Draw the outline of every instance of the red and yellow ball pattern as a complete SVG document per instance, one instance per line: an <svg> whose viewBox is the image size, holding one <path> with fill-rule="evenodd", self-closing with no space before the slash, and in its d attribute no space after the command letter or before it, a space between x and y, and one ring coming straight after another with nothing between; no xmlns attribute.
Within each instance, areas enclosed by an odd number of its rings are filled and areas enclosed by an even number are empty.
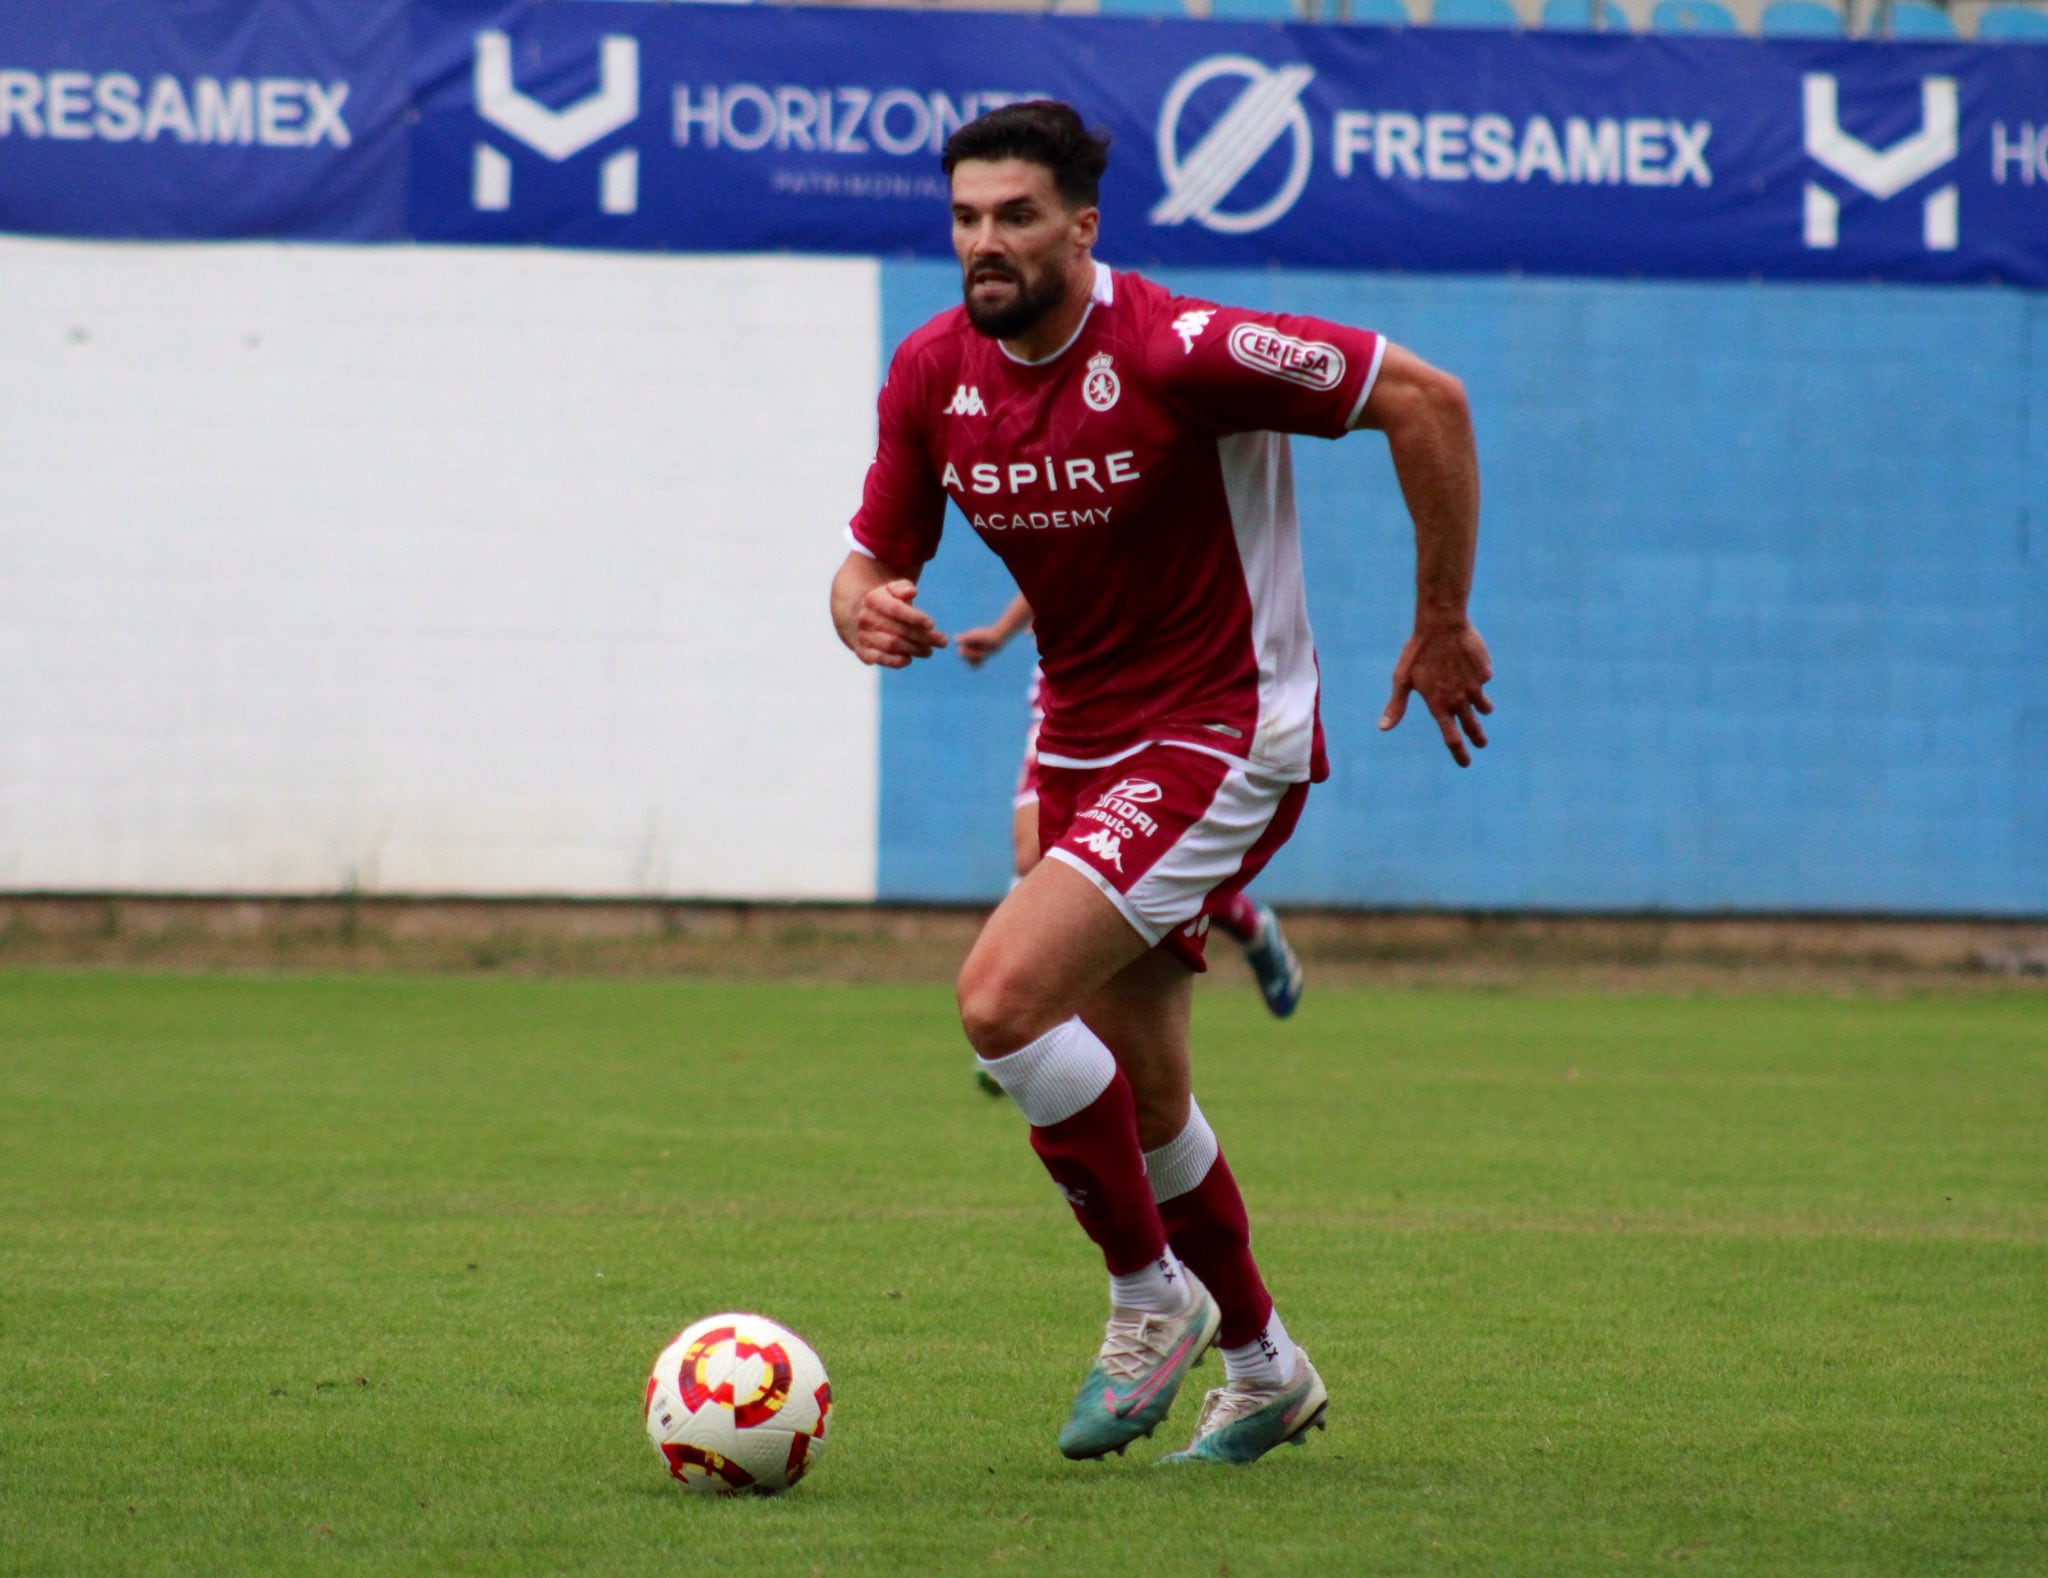
<svg viewBox="0 0 2048 1578"><path fill-rule="evenodd" d="M658 1356L646 1388L645 1415L649 1435L673 1476L689 1490L721 1495L772 1494L795 1484L816 1462L822 1451L831 1407L830 1382L815 1351L791 1330L756 1314L730 1313L701 1319L680 1333Z"/></svg>

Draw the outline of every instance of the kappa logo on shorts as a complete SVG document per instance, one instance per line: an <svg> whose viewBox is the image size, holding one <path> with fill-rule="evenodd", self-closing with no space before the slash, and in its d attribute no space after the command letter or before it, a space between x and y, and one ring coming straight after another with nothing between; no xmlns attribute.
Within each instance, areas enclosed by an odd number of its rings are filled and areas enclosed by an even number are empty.
<svg viewBox="0 0 2048 1578"><path fill-rule="evenodd" d="M1121 859L1122 837L1104 828L1098 828L1087 837L1078 841L1078 847L1094 854L1097 858L1114 867L1121 874L1123 870Z"/></svg>
<svg viewBox="0 0 2048 1578"><path fill-rule="evenodd" d="M1182 935L1190 939L1200 939L1205 937L1210 929L1211 917L1204 914L1182 927Z"/></svg>
<svg viewBox="0 0 2048 1578"><path fill-rule="evenodd" d="M1090 850L1122 872L1121 852L1126 842L1140 838L1151 839L1160 832L1160 822L1139 808L1163 800L1164 792L1158 784L1141 778L1126 778L1098 797L1096 803L1075 818L1077 822L1098 824L1088 838L1080 841L1079 847Z"/></svg>

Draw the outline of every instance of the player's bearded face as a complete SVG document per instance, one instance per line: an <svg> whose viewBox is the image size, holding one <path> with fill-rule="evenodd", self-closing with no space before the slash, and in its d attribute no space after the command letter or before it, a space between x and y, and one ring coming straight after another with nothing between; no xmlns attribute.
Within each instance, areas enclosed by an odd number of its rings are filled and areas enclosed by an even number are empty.
<svg viewBox="0 0 2048 1578"><path fill-rule="evenodd" d="M1021 159L996 162L966 161L955 167L953 178L954 243L961 265L964 304L972 327L989 338L1006 339L1024 335L1064 302L1072 288L1071 263L1075 250L1075 217L1059 198L1048 169Z"/></svg>
<svg viewBox="0 0 2048 1578"><path fill-rule="evenodd" d="M963 296L972 327L987 337L1006 340L1026 333L1062 302L1067 291L1063 273L1056 268L1033 269L1012 259L971 260L963 270Z"/></svg>

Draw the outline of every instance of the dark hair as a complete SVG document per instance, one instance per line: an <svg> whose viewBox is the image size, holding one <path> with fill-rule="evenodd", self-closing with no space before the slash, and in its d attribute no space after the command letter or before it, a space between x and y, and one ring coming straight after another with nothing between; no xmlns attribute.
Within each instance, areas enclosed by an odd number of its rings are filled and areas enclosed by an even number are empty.
<svg viewBox="0 0 2048 1578"><path fill-rule="evenodd" d="M994 109L955 131L947 140L942 155L942 168L949 178L957 164L966 160L993 162L1016 157L1049 169L1056 189L1071 210L1099 203L1099 182L1108 162L1109 134L1101 129L1089 130L1073 107L1055 100L1031 100Z"/></svg>

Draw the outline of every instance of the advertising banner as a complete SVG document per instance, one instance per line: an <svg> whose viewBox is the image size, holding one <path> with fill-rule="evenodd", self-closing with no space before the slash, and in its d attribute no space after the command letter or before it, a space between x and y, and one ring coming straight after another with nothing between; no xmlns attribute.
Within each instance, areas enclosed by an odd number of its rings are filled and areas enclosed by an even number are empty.
<svg viewBox="0 0 2048 1578"><path fill-rule="evenodd" d="M422 238L643 247L944 255L948 246L937 154L950 130L991 106L1034 95L1067 99L1116 139L1104 200L1104 255L1136 263L1712 277L2048 282L2048 49L1207 23L613 4L530 6L423 0L412 226Z"/></svg>
<svg viewBox="0 0 2048 1578"><path fill-rule="evenodd" d="M1120 263L1681 277L2048 283L2048 48L1224 23L546 0L198 0L175 6L95 3L0 11L0 227L91 235L251 235L692 250L943 257L948 245L938 153L950 131L989 108L1030 96L1066 98L1115 139L1104 195L1104 255Z"/></svg>
<svg viewBox="0 0 2048 1578"><path fill-rule="evenodd" d="M359 241L403 238L409 5L406 0L176 0L65 0L61 3L0 5L0 230L72 236L148 239L294 238Z"/></svg>

